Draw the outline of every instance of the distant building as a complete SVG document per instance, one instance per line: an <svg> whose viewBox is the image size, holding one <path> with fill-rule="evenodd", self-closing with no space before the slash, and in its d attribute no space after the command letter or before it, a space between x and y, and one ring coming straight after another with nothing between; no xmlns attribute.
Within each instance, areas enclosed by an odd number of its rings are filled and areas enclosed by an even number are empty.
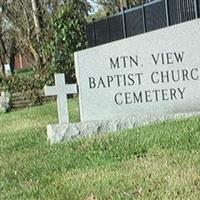
<svg viewBox="0 0 200 200"><path fill-rule="evenodd" d="M15 55L15 69L22 69L31 67L32 63L31 65L30 61L28 61L25 57L20 54L16 54L18 55Z"/></svg>

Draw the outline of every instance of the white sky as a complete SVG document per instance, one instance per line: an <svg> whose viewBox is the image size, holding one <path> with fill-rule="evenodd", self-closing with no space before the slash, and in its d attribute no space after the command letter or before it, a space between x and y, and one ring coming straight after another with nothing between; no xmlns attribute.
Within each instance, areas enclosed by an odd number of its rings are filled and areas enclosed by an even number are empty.
<svg viewBox="0 0 200 200"><path fill-rule="evenodd" d="M98 5L94 3L90 0L87 1L90 2L92 6L95 10L98 8Z"/></svg>

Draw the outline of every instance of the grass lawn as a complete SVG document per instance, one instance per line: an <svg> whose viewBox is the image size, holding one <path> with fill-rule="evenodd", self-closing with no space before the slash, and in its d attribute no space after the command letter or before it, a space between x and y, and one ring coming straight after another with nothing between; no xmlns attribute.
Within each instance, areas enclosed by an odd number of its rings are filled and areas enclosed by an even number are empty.
<svg viewBox="0 0 200 200"><path fill-rule="evenodd" d="M23 77L29 77L33 75L34 73L33 69L31 68L23 68L25 69L20 69L16 70L15 74L16 72L16 75Z"/></svg>
<svg viewBox="0 0 200 200"><path fill-rule="evenodd" d="M187 200L200 200L200 117L196 117L185 120L181 120L165 122L158 124L150 125L140 128L118 132L111 134L71 141L57 145L49 146L46 140L46 125L57 121L57 115L55 103L50 103L43 106L30 108L15 112L0 115L0 135L1 139L0 148L0 194L1 200L31 200L35 199L46 200L83 200L93 194L99 200L159 199L166 200L174 199ZM72 122L79 120L77 104L77 100L70 99L69 103Z"/></svg>

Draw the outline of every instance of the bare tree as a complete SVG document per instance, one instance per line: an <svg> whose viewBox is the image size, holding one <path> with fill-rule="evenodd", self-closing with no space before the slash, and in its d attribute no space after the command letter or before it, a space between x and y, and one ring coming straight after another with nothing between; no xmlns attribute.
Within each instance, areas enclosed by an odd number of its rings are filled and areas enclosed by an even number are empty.
<svg viewBox="0 0 200 200"><path fill-rule="evenodd" d="M48 27L48 22L53 14L59 6L63 1L59 0L4 0L0 0L0 6L3 5L4 9L0 16L1 20L0 25L2 28L2 18L6 19L9 26L9 32L10 38L14 38L16 49L25 57L37 68L42 68L46 63L44 48L45 41L48 37L48 32L47 25ZM1 54L1 64L6 61L2 61L2 52ZM4 45L7 52L8 47ZM6 42L2 40L2 36L0 42ZM2 34L1 28L1 34Z"/></svg>
<svg viewBox="0 0 200 200"><path fill-rule="evenodd" d="M1 71L4 76L5 74L5 69L4 64L6 63L6 59L7 53L5 42L3 38L4 34L3 23L4 25L4 6L3 2L1 2L0 7L0 59Z"/></svg>
<svg viewBox="0 0 200 200"><path fill-rule="evenodd" d="M39 25L41 24L39 16L39 1L37 0L31 0L32 8L34 22L35 28L35 30L38 43L40 39L41 26Z"/></svg>
<svg viewBox="0 0 200 200"><path fill-rule="evenodd" d="M64 4L73 4L76 0L0 0L0 8L2 4L4 8L2 18L1 16L2 12L0 12L0 19L1 17L0 27L3 27L1 22L3 18L7 20L6 26L10 26L6 34L10 37L1 37L0 44L7 44L2 48L1 59L1 63L2 67L4 62L5 63L3 55L5 55L4 48L8 53L9 43L14 44L7 40L9 38L13 38L15 42L15 48L21 54L37 69L43 69L48 61L48 56L45 49L49 40L50 42L53 30L49 26L50 22L53 18L55 12L57 12L59 7ZM87 0L81 0L83 4L87 4ZM0 28L0 37L3 33Z"/></svg>

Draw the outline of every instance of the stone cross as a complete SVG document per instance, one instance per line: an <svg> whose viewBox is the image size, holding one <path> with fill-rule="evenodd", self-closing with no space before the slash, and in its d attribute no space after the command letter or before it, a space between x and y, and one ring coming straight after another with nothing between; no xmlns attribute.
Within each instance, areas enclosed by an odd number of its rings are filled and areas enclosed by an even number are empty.
<svg viewBox="0 0 200 200"><path fill-rule="evenodd" d="M75 84L70 84L66 85L65 82L65 78L64 74L55 74L55 86L46 86L46 84L44 88L46 97L47 96L57 96L57 102L58 112L59 124L64 123L69 123L69 117L67 99L67 94L72 94L77 93L77 85Z"/></svg>

